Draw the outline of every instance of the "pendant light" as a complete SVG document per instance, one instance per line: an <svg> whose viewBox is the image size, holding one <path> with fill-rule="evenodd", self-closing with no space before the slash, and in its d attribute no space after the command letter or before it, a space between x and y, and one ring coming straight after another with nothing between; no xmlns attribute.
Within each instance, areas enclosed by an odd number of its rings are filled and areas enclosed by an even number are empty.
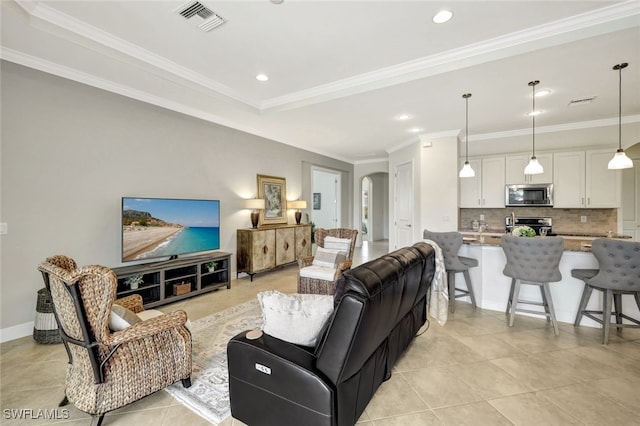
<svg viewBox="0 0 640 426"><path fill-rule="evenodd" d="M608 165L608 169L615 169L613 170L632 168L633 166L633 161L627 156L622 148L621 141L621 130L622 104L621 100L622 96L621 83L621 76L622 70L628 66L628 63L622 63L614 66L613 69L619 71L619 114L618 133L619 145L618 149L613 158L609 161Z"/></svg>
<svg viewBox="0 0 640 426"><path fill-rule="evenodd" d="M542 165L538 161L535 155L535 118L536 114L535 105L535 86L540 83L537 79L528 83L529 86L531 86L533 91L532 96L533 107L532 108L532 156L529 162L524 171L525 175L540 174L544 172Z"/></svg>
<svg viewBox="0 0 640 426"><path fill-rule="evenodd" d="M471 177L475 177L475 172L470 165L468 158L468 102L468 98L473 95L469 93L461 95L465 99L466 107L466 120L465 141L466 149L465 162L463 167L459 173L459 178Z"/></svg>

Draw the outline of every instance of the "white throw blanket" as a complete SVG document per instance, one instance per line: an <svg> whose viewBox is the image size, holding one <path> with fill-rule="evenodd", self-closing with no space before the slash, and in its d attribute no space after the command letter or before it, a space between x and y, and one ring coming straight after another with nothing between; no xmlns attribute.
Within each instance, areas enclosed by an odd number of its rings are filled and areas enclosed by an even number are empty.
<svg viewBox="0 0 640 426"><path fill-rule="evenodd" d="M430 296L428 303L428 313L437 320L440 325L444 325L446 323L448 316L448 307L449 301L447 277L442 249L432 240L425 239L424 242L432 246L436 252L435 267L435 273L431 285Z"/></svg>

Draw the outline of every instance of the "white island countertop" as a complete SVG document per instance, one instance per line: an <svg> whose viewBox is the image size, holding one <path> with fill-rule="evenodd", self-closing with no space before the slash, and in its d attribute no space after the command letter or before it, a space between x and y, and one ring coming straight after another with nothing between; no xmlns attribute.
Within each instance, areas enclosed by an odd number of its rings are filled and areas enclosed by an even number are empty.
<svg viewBox="0 0 640 426"><path fill-rule="evenodd" d="M494 232L485 232L481 233L476 231L460 231L463 236L463 243L474 245L500 246L500 238L506 233ZM595 238L604 238L598 234L593 234L592 236L578 235L565 235L559 234L557 235L563 237L564 241L565 250L570 251L591 251L591 243ZM613 234L613 239L630 239L628 235ZM534 237L538 239L543 237Z"/></svg>

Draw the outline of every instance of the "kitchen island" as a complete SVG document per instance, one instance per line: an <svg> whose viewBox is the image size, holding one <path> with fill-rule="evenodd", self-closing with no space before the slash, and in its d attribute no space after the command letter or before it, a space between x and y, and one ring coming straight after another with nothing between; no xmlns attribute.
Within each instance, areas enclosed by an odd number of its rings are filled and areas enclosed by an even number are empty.
<svg viewBox="0 0 640 426"><path fill-rule="evenodd" d="M502 273L506 260L504 253L500 245L500 238L504 233L484 232L481 237L479 232L463 232L464 242L459 255L478 259L479 266L469 269L477 304L480 308L498 311L505 311L510 287L511 279ZM598 262L590 251L590 243L595 237L573 236L562 236L565 241L565 251L562 257L559 267L563 280L553 283L549 283L556 315L558 321L566 323L573 323L577 312L584 285L583 281L571 277L571 269L598 269ZM541 300L539 289L532 286L522 286L520 299L537 301ZM623 297L623 312L633 317L638 317L640 313L632 297ZM588 309L602 310L602 292L594 292L588 305ZM587 318L583 318L581 325L600 327L597 323ZM465 288L464 280L461 274L456 274L457 286ZM465 302L469 302L468 298L463 298L456 301Z"/></svg>

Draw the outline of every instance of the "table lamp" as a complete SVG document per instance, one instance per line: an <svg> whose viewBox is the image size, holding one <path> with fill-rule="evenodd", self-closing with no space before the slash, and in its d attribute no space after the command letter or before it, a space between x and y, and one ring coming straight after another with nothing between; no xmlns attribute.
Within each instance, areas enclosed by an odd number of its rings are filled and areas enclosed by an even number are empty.
<svg viewBox="0 0 640 426"><path fill-rule="evenodd" d="M259 210L265 210L265 199L251 199L245 200L245 208L252 209L251 216L251 222L254 229L258 227L259 215Z"/></svg>
<svg viewBox="0 0 640 426"><path fill-rule="evenodd" d="M296 224L300 225L301 219L301 209L306 209L307 207L307 202L304 200L297 200L293 201L288 201L287 205L288 209L296 209L295 216Z"/></svg>

